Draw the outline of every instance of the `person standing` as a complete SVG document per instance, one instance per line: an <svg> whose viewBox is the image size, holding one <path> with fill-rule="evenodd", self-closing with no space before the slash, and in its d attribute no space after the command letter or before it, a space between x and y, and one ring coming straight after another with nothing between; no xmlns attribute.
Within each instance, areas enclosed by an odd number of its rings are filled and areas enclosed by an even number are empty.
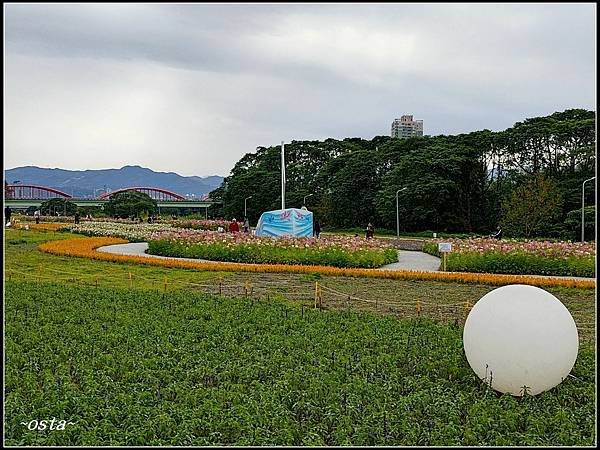
<svg viewBox="0 0 600 450"><path fill-rule="evenodd" d="M250 227L249 220L246 216L243 225L243 229L245 233L248 233L250 231Z"/></svg>
<svg viewBox="0 0 600 450"><path fill-rule="evenodd" d="M232 233L240 232L239 225L234 217L229 225L229 231Z"/></svg>
<svg viewBox="0 0 600 450"><path fill-rule="evenodd" d="M320 224L318 220L315 220L314 224L314 228L313 233L315 237L319 238L320 232L321 232L321 228Z"/></svg>
<svg viewBox="0 0 600 450"><path fill-rule="evenodd" d="M11 221L12 210L11 210L10 206L7 205L5 209L5 224L9 224Z"/></svg>
<svg viewBox="0 0 600 450"><path fill-rule="evenodd" d="M366 229L366 239L373 238L374 234L374 228L371 222L369 222Z"/></svg>
<svg viewBox="0 0 600 450"><path fill-rule="evenodd" d="M36 224L39 224L40 220L41 213L40 210L36 210L34 213L35 221Z"/></svg>
<svg viewBox="0 0 600 450"><path fill-rule="evenodd" d="M75 224L79 224L80 220L80 216L78 210L76 213L75 211L74 220Z"/></svg>

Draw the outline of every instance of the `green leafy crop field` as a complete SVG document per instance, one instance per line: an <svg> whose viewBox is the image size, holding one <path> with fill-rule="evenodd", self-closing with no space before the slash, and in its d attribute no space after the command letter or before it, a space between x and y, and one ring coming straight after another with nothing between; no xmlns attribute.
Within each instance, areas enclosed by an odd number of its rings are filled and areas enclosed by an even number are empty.
<svg viewBox="0 0 600 450"><path fill-rule="evenodd" d="M6 348L5 445L504 445L593 445L595 441L595 366L593 345L583 343L572 375L556 388L537 396L518 399L489 390L472 372L462 352L462 327L425 318L404 319L354 310L322 311L279 300L236 299L180 290L165 293L152 290L79 286L72 284L13 280L6 282L5 330ZM60 431L30 431L26 423L53 418L73 422Z"/></svg>

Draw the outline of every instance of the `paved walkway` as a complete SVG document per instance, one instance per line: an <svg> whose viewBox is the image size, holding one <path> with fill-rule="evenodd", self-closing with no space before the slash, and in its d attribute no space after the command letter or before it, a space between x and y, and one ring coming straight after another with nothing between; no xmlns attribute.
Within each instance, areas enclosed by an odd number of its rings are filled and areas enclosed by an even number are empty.
<svg viewBox="0 0 600 450"><path fill-rule="evenodd" d="M439 271L441 259L420 251L412 251L398 250L398 262L386 265L374 270L407 270L430 271ZM175 259L204 262L214 262L211 261L193 258L182 258L151 255L145 253L149 246L146 242L134 243L120 244L101 247L95 250L107 253L127 255L142 256L150 258ZM597 280L593 278L537 275L530 275L541 278L556 278L582 280ZM237 264L235 263L222 262L225 264Z"/></svg>
<svg viewBox="0 0 600 450"><path fill-rule="evenodd" d="M407 270L430 271L437 271L440 266L440 259L431 255L422 252L398 250L398 262L383 266L378 270ZM142 256L154 258L173 259L177 259L193 261L211 262L207 260L192 258L182 258L153 255L147 254L148 245L145 241L140 243L132 243L111 245L98 248L97 251L108 253L126 255Z"/></svg>
<svg viewBox="0 0 600 450"><path fill-rule="evenodd" d="M124 255L141 256L152 258L167 259L184 260L200 262L215 262L207 260L195 258L171 257L147 254L148 244L147 242L142 242L136 243L119 244L100 247L96 249L97 251L107 253ZM235 263L222 262L226 264L233 264Z"/></svg>
<svg viewBox="0 0 600 450"><path fill-rule="evenodd" d="M428 254L423 252L417 251L398 250L398 262L386 265L379 268L381 270L406 270L429 271L438 271L440 267L440 258Z"/></svg>

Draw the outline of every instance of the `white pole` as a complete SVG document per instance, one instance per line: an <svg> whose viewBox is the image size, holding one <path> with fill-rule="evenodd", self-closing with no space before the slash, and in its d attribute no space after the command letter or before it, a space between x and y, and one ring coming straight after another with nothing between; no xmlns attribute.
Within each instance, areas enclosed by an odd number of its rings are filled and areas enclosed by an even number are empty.
<svg viewBox="0 0 600 450"><path fill-rule="evenodd" d="M285 208L285 158L284 147L284 143L282 140L281 145L281 190L282 188L281 196L281 200L282 204L281 209L284 210Z"/></svg>
<svg viewBox="0 0 600 450"><path fill-rule="evenodd" d="M398 198L398 194L406 189L406 187L405 187L396 191L396 208L397 212L396 216L397 228L397 237L399 237L399 215Z"/></svg>
<svg viewBox="0 0 600 450"><path fill-rule="evenodd" d="M397 237L399 237L399 212L398 199L398 195L399 191L397 191L396 194L396 209L397 215L396 213L397 231Z"/></svg>
<svg viewBox="0 0 600 450"><path fill-rule="evenodd" d="M593 180L597 177L592 177L592 178L585 180L582 185L582 199L581 220L581 242L585 242L584 227L584 221L585 219L584 212L585 196L584 198L585 187L585 183Z"/></svg>

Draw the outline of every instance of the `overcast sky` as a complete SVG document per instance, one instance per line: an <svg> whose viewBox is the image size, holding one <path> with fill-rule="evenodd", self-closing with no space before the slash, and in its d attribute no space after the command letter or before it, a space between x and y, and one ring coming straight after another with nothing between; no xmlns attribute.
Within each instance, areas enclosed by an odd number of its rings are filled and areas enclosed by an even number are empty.
<svg viewBox="0 0 600 450"><path fill-rule="evenodd" d="M75 4L5 4L4 168L31 165L78 170L141 165L157 171L173 171L183 175L227 175L239 158L261 146L277 145L280 141L389 135L392 120L406 113L424 121L424 134L454 134L484 129L503 130L524 119L573 108L596 109L596 4L348 4Z"/></svg>

